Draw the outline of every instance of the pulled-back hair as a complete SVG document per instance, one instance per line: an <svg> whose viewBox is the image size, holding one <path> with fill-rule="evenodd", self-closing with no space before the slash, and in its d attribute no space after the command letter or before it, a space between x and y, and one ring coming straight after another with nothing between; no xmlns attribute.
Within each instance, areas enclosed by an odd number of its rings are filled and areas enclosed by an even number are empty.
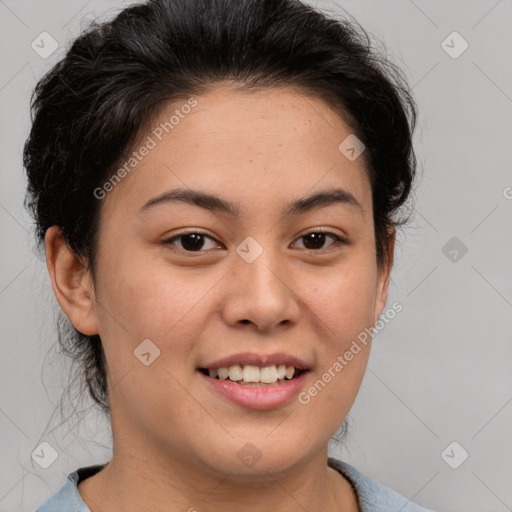
<svg viewBox="0 0 512 512"><path fill-rule="evenodd" d="M297 0L152 0L126 8L111 21L92 25L73 42L66 55L37 84L32 97L32 127L24 149L24 163L28 176L27 205L36 222L38 241L43 241L48 227L58 225L69 248L86 261L94 278L101 202L93 191L109 179L159 113L169 102L204 93L213 86L226 81L243 90L287 86L322 99L338 112L365 146L364 159L372 190L377 263L380 267L387 258L388 229L407 221L397 216L411 191L416 168L412 139L416 118L415 104L401 69L373 49L369 35L353 20L332 18ZM103 351L99 335L86 336L72 328L72 336L58 335L61 346L81 361L85 382L93 399L108 413L108 398Z"/></svg>

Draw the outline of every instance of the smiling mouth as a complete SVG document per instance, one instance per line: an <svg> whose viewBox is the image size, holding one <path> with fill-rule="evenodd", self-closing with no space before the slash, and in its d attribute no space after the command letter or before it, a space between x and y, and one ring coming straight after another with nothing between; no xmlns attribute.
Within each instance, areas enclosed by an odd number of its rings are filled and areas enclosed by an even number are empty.
<svg viewBox="0 0 512 512"><path fill-rule="evenodd" d="M209 377L218 380L223 380L245 386L273 386L280 385L297 377L306 371L292 366L282 364L265 366L261 367L253 365L242 365L237 364L227 367L222 367L210 369L204 368L199 368L200 372Z"/></svg>

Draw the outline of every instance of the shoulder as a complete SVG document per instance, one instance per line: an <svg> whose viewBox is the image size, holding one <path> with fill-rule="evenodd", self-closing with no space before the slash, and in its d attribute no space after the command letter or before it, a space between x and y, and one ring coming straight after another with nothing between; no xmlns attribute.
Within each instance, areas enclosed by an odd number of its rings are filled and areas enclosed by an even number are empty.
<svg viewBox="0 0 512 512"><path fill-rule="evenodd" d="M104 464L80 468L68 475L65 483L55 494L41 505L35 512L91 512L83 501L78 490L78 482L96 473L106 465Z"/></svg>
<svg viewBox="0 0 512 512"><path fill-rule="evenodd" d="M433 512L419 506L397 492L364 475L352 466L342 461L332 458L328 458L328 465L339 472L351 482L358 497L361 509L361 512L395 512L399 510L402 512Z"/></svg>

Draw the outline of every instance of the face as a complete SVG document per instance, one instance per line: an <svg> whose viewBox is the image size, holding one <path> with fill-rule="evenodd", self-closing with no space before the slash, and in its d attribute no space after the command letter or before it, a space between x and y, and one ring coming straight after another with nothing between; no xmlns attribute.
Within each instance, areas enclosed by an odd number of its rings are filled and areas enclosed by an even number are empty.
<svg viewBox="0 0 512 512"><path fill-rule="evenodd" d="M195 98L198 104L189 109L181 101L161 112L148 139L146 133L135 150L146 154L103 199L92 312L105 349L115 448L146 459L182 461L184 467L199 466L215 472L245 474L278 472L323 453L330 437L341 424L356 397L367 363L370 343L353 348L359 334L374 323L386 303L388 269L377 271L371 190L362 157L349 161L337 147L352 131L323 101L288 88L247 93L221 87ZM167 134L161 127L178 109L181 114Z"/></svg>

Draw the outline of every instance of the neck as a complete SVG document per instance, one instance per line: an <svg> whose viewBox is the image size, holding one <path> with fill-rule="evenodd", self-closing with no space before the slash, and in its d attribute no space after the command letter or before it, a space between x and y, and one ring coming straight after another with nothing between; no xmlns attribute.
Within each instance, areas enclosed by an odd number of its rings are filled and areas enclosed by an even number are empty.
<svg viewBox="0 0 512 512"><path fill-rule="evenodd" d="M92 512L117 511L129 512L142 510L165 511L172 509L194 512L226 512L239 511L241 506L245 512L261 512L269 510L279 510L283 512L295 512L299 510L321 510L325 512L344 511L357 511L357 500L350 485L344 477L327 466L327 449L314 458L289 471L280 473L261 472L256 475L246 476L218 473L207 467L174 457L172 462L154 464L155 458L147 456L139 457L115 453L111 461L102 471L80 483L79 490L83 500ZM133 453L145 453L140 450Z"/></svg>

